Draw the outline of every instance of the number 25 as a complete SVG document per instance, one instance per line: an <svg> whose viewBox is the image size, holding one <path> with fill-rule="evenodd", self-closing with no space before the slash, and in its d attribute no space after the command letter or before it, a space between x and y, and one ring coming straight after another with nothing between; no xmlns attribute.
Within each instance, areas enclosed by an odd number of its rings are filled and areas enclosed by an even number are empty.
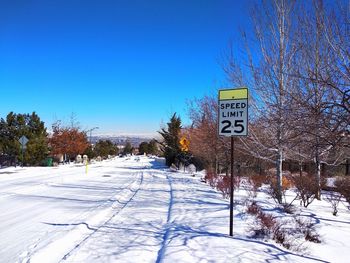
<svg viewBox="0 0 350 263"><path fill-rule="evenodd" d="M233 128L234 128L233 132L237 133L241 133L244 132L243 120L235 120ZM222 123L223 125L224 123L223 129L222 127L221 133L230 133L232 132L228 129L231 127L231 121L227 120L222 121Z"/></svg>

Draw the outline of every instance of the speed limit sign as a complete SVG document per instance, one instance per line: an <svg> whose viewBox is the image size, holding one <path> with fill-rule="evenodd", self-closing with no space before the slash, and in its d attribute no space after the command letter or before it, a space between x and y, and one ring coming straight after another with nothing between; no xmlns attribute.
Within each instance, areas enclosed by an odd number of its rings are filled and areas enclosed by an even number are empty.
<svg viewBox="0 0 350 263"><path fill-rule="evenodd" d="M219 126L218 124L219 131L219 135L228 137L235 136L248 136L248 88L238 88L236 89L219 90Z"/></svg>

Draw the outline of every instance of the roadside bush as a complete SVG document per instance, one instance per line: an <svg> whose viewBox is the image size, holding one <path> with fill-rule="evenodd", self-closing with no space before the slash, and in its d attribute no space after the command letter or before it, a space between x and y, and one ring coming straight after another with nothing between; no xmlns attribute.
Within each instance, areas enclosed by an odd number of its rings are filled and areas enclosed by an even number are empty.
<svg viewBox="0 0 350 263"><path fill-rule="evenodd" d="M253 203L248 209L249 213L255 214L257 220L254 224L251 229L253 232L253 238L259 238L270 237L285 248L290 249L292 245L288 240L288 236L289 234L287 230L283 227L283 223L279 221L273 215L263 212L260 207Z"/></svg>
<svg viewBox="0 0 350 263"><path fill-rule="evenodd" d="M326 196L325 200L330 204L333 210L333 215L336 216L338 212L338 206L341 200L342 195L339 193L335 191L330 191Z"/></svg>
<svg viewBox="0 0 350 263"><path fill-rule="evenodd" d="M257 238L270 237L276 241L278 243L284 244L286 239L285 238L285 234L282 230L281 226L277 219L275 218L270 214L268 214L262 211L261 207L254 201L247 207L247 213L252 215L256 217L256 222L254 222L254 225L250 229L254 232L253 237Z"/></svg>
<svg viewBox="0 0 350 263"><path fill-rule="evenodd" d="M293 176L292 179L297 193L297 197L300 201L300 205L303 205L304 207L308 207L314 200L316 198L318 187L316 182L315 179L308 175L304 175L300 176Z"/></svg>
<svg viewBox="0 0 350 263"><path fill-rule="evenodd" d="M300 217L298 218L296 218L295 221L296 221L298 230L303 234L306 241L309 241L315 243L321 243L321 239L319 234L316 231L315 226L311 221L310 219L304 219Z"/></svg>
<svg viewBox="0 0 350 263"><path fill-rule="evenodd" d="M292 179L291 180L291 176L284 176L282 179L282 185L283 189L287 190L293 188L295 185Z"/></svg>
<svg viewBox="0 0 350 263"><path fill-rule="evenodd" d="M261 212L262 212L261 208L259 207L255 201L254 201L249 205L248 205L247 209L247 213L252 215L256 216Z"/></svg>
<svg viewBox="0 0 350 263"><path fill-rule="evenodd" d="M258 213L257 217L259 225L258 230L264 236L274 233L277 223L276 219L271 215L261 211L262 212Z"/></svg>
<svg viewBox="0 0 350 263"><path fill-rule="evenodd" d="M254 198L257 196L257 192L260 187L264 184L268 183L268 180L266 176L262 175L253 175L248 177L248 181L250 186L249 195Z"/></svg>
<svg viewBox="0 0 350 263"><path fill-rule="evenodd" d="M219 175L214 172L208 171L205 176L204 179L204 181L210 185L212 187L222 192L222 194L224 198L228 198L230 194L230 182L231 177L226 175ZM238 177L234 177L234 188L238 187L239 179Z"/></svg>
<svg viewBox="0 0 350 263"><path fill-rule="evenodd" d="M337 190L345 199L348 203L348 208L350 211L350 178L347 178L341 177L337 179L336 178L335 185Z"/></svg>
<svg viewBox="0 0 350 263"><path fill-rule="evenodd" d="M270 187L268 193L273 199L276 203L280 203L278 202L279 198L279 193L278 189L277 180L275 177L276 176L269 176L269 181ZM285 195L287 190L293 187L294 185L293 181L291 180L289 176L283 176L282 179L282 188L281 195L284 205L286 202L286 197Z"/></svg>
<svg viewBox="0 0 350 263"><path fill-rule="evenodd" d="M216 186L216 182L217 174L215 172L211 171L207 171L204 178L205 182L209 184L211 187L215 187Z"/></svg>
<svg viewBox="0 0 350 263"><path fill-rule="evenodd" d="M253 237L256 238L262 238L268 236L270 236L273 231L274 225L276 224L276 220L273 217L273 216L266 213L262 211L261 207L255 202L252 202L247 208L247 213L248 213L255 216L256 220L253 224L250 230L254 232Z"/></svg>
<svg viewBox="0 0 350 263"><path fill-rule="evenodd" d="M308 241L316 243L321 243L320 237L315 229L315 225L309 220L303 219L300 217L292 217L288 219L281 219L274 217L274 216L263 211L261 207L254 201L247 207L247 213L254 216L256 219L249 229L253 232L253 238L263 238L267 237L273 239L277 243L288 249L298 251L302 248L298 242L297 238L302 238Z"/></svg>
<svg viewBox="0 0 350 263"><path fill-rule="evenodd" d="M292 204L296 198L295 198L289 203L284 203L282 204L282 208L283 212L284 212L288 214L294 214L296 210L295 206Z"/></svg>
<svg viewBox="0 0 350 263"><path fill-rule="evenodd" d="M231 180L230 176L218 176L217 184L216 186L217 190L221 191L224 198L228 198L230 194L230 186Z"/></svg>

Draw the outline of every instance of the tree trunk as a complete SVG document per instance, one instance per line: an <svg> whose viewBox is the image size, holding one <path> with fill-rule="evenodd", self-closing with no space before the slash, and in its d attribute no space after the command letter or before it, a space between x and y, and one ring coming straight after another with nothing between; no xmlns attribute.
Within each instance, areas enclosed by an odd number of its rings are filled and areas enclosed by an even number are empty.
<svg viewBox="0 0 350 263"><path fill-rule="evenodd" d="M319 157L318 150L318 146L317 148L315 159L316 171L316 182L317 186L316 199L321 200L321 163Z"/></svg>
<svg viewBox="0 0 350 263"><path fill-rule="evenodd" d="M278 152L277 160L276 164L276 168L277 184L277 199L279 204L283 203L282 202L282 171L283 157L283 153L281 149L279 149Z"/></svg>

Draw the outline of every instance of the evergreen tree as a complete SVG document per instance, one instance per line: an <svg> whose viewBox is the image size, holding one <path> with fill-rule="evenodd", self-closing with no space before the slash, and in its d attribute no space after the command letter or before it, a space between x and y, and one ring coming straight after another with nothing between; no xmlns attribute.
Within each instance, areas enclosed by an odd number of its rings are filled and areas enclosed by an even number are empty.
<svg viewBox="0 0 350 263"><path fill-rule="evenodd" d="M16 114L11 112L6 116L6 121L3 119L0 120L0 152L11 157L17 157L22 163L33 165L40 165L47 156L48 152L47 134L44 122L41 121L38 115L34 112L31 114ZM22 161L21 146L18 139L22 136L26 136L29 140L24 154L24 158Z"/></svg>
<svg viewBox="0 0 350 263"><path fill-rule="evenodd" d="M7 134L7 125L6 121L2 118L0 120L0 155L3 154L5 154L5 143L6 145L8 135Z"/></svg>
<svg viewBox="0 0 350 263"><path fill-rule="evenodd" d="M139 153L143 155L144 154L146 153L147 155L149 152L149 143L145 142L141 142L143 143L140 143L139 148Z"/></svg>
<svg viewBox="0 0 350 263"><path fill-rule="evenodd" d="M24 161L31 165L40 165L47 156L48 154L48 145L47 132L44 123L40 119L38 115L34 112L30 115L31 116L27 115L28 121L26 126L27 128L26 135L29 140L27 144L27 148L25 154L25 159Z"/></svg>
<svg viewBox="0 0 350 263"><path fill-rule="evenodd" d="M91 145L89 145L86 149L83 154L88 156L90 160L91 159L97 157L95 150L94 152L94 147Z"/></svg>
<svg viewBox="0 0 350 263"><path fill-rule="evenodd" d="M96 156L100 156L107 159L108 155L117 155L118 151L118 149L114 143L113 145L113 142L109 140L99 140L96 144L94 148L94 152Z"/></svg>
<svg viewBox="0 0 350 263"><path fill-rule="evenodd" d="M133 148L130 142L128 141L127 141L123 151L124 154L131 154L133 150Z"/></svg>
<svg viewBox="0 0 350 263"><path fill-rule="evenodd" d="M163 128L159 132L159 133L163 138L163 142L161 142L162 148L162 152L163 152L166 159L166 165L170 166L170 165L174 163L178 166L179 159L178 159L181 152L179 141L180 132L182 127L181 126L181 121L180 117L175 114L177 113L174 113L170 120L171 121L167 123L167 129Z"/></svg>
<svg viewBox="0 0 350 263"><path fill-rule="evenodd" d="M157 141L154 139L152 139L148 144L148 154L156 155L158 154L158 150Z"/></svg>

